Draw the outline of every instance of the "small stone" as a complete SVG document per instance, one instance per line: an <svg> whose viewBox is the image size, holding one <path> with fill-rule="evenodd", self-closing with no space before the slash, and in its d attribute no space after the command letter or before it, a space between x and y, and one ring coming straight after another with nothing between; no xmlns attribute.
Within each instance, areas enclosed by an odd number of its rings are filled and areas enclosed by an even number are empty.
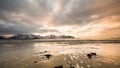
<svg viewBox="0 0 120 68"><path fill-rule="evenodd" d="M37 61L34 61L34 63L37 63Z"/></svg>

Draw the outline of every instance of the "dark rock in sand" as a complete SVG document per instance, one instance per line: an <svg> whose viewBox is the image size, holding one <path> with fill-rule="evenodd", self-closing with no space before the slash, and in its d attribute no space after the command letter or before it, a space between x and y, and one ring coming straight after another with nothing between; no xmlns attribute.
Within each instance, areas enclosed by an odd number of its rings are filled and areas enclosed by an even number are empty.
<svg viewBox="0 0 120 68"><path fill-rule="evenodd" d="M55 68L63 68L63 66L61 65L57 66L53 67Z"/></svg>
<svg viewBox="0 0 120 68"><path fill-rule="evenodd" d="M87 56L90 60L92 57L97 55L98 54L92 52L88 54L87 55Z"/></svg>
<svg viewBox="0 0 120 68"><path fill-rule="evenodd" d="M92 54L87 54L87 56L90 60L92 58Z"/></svg>
<svg viewBox="0 0 120 68"><path fill-rule="evenodd" d="M46 53L48 51L43 51Z"/></svg>
<svg viewBox="0 0 120 68"><path fill-rule="evenodd" d="M98 54L92 52L91 54L95 56Z"/></svg>
<svg viewBox="0 0 120 68"><path fill-rule="evenodd" d="M45 54L44 56L48 59L53 55L50 54Z"/></svg>
<svg viewBox="0 0 120 68"><path fill-rule="evenodd" d="M37 63L39 61L34 61L34 63Z"/></svg>

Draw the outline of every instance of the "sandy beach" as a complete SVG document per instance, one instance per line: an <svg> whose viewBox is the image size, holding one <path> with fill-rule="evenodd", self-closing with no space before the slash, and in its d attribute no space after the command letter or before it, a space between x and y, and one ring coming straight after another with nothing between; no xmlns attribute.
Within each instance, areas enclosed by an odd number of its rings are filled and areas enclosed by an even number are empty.
<svg viewBox="0 0 120 68"><path fill-rule="evenodd" d="M82 44L78 43L62 42L28 42L30 43L22 42L16 43L11 42L13 43L1 43L0 48L0 68L55 68L55 66L58 66L62 65L63 67L64 68L70 68L72 65L75 68L119 68L120 64L120 52L119 47L120 49L120 44L118 43L87 43ZM98 55L91 57L93 58L88 58L87 55L88 53L92 53L90 52L94 52ZM44 55L48 54L51 55L49 58Z"/></svg>

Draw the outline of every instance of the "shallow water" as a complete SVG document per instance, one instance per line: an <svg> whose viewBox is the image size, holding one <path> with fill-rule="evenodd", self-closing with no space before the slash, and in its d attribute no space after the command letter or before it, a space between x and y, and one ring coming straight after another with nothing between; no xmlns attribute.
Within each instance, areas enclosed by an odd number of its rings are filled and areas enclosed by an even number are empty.
<svg viewBox="0 0 120 68"><path fill-rule="evenodd" d="M120 43L89 43L85 44L75 43L58 42L60 43L54 42L30 42L16 42L12 43L0 43L0 68L54 68L54 66L64 65L63 66L63 68L70 68L70 64L76 68L120 68ZM90 53L93 52L98 53L96 54L98 55L94 56L90 59L85 55L89 53ZM49 58L47 58L43 55L48 54L53 55Z"/></svg>

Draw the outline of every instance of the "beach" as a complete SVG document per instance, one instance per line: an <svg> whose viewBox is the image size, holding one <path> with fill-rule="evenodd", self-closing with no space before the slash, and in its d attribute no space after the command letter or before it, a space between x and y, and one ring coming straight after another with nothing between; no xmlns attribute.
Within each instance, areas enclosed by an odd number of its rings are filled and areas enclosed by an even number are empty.
<svg viewBox="0 0 120 68"><path fill-rule="evenodd" d="M22 41L24 42L17 42L5 43L0 43L0 68L55 68L53 67L62 65L63 67L64 68L70 68L70 64L71 65L75 68L119 68L120 64L120 52L119 47L120 49L120 44L118 43L84 43L80 44L82 43L63 42L26 42ZM92 52L96 53L96 56L91 57L93 58L89 58L88 59L87 54L91 53ZM49 58L45 56L46 54L51 55Z"/></svg>

